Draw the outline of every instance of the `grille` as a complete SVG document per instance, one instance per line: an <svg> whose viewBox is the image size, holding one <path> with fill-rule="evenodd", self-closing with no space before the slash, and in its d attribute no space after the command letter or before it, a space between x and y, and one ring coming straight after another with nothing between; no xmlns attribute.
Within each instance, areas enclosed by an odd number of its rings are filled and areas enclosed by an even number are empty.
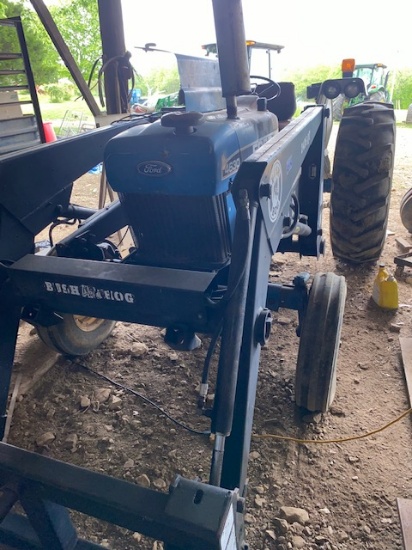
<svg viewBox="0 0 412 550"><path fill-rule="evenodd" d="M226 264L230 255L230 232L225 195L206 197L155 195L120 194L120 199L127 212L137 243L138 248L133 260L140 264L199 270L213 270Z"/></svg>

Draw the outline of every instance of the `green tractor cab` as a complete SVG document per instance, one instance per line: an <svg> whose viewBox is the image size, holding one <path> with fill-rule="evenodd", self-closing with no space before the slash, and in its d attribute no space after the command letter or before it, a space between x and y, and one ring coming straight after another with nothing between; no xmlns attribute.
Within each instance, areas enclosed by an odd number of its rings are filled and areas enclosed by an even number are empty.
<svg viewBox="0 0 412 550"><path fill-rule="evenodd" d="M391 102L391 92L388 85L390 74L387 66L382 63L360 64L355 64L355 59L350 58L342 60L342 77L350 77L361 78L365 84L366 94L361 94L347 101L343 95L338 96L334 102L333 109L333 114L334 120L341 120L344 108L368 101L381 102L386 103Z"/></svg>
<svg viewBox="0 0 412 550"><path fill-rule="evenodd" d="M388 82L390 73L386 65L382 63L362 64L355 64L354 60L344 60L342 63L342 72L343 76L357 77L364 79L367 95L358 99L357 102L364 100L383 101L387 102L390 101L390 92L388 88ZM353 70L350 70L350 62L352 62Z"/></svg>

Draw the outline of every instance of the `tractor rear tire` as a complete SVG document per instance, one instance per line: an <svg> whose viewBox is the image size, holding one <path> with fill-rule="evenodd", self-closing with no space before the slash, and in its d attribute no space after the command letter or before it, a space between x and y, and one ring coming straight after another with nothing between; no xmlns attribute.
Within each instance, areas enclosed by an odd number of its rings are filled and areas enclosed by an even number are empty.
<svg viewBox="0 0 412 550"><path fill-rule="evenodd" d="M64 355L75 356L85 355L91 352L97 347L108 337L115 327L116 322L111 320L83 316L70 314L60 314L63 320L57 324L47 327L37 326L37 332L40 338L47 346Z"/></svg>
<svg viewBox="0 0 412 550"><path fill-rule="evenodd" d="M338 276L333 273L316 273L310 290L308 304L303 321L300 338L295 381L295 401L298 406L313 412L326 412L332 403L336 392L336 381L337 361L346 295L346 283L343 276Z"/></svg>
<svg viewBox="0 0 412 550"><path fill-rule="evenodd" d="M412 234L412 188L406 192L401 201L400 206L400 214L401 220L404 226L408 231L408 232Z"/></svg>
<svg viewBox="0 0 412 550"><path fill-rule="evenodd" d="M385 241L389 212L395 149L396 124L393 108L391 104L367 102L346 109L339 127L334 156L330 208L330 229L332 252L335 257L350 263L358 264L377 261L382 253Z"/></svg>
<svg viewBox="0 0 412 550"><path fill-rule="evenodd" d="M343 114L345 106L347 102L346 96L343 94L339 94L333 101L333 121L338 121L339 123L342 119Z"/></svg>
<svg viewBox="0 0 412 550"><path fill-rule="evenodd" d="M367 98L367 101L372 102L386 102L387 100L385 92L382 90L380 90L371 95Z"/></svg>

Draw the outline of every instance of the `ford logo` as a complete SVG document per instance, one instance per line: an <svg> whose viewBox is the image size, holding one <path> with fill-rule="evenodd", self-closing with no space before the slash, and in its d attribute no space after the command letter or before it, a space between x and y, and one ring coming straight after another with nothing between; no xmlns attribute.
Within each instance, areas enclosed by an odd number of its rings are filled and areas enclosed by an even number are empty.
<svg viewBox="0 0 412 550"><path fill-rule="evenodd" d="M138 173L145 176L156 177L160 177L164 176L168 174L172 171L172 167L164 162L158 161L146 161L137 165L137 169Z"/></svg>

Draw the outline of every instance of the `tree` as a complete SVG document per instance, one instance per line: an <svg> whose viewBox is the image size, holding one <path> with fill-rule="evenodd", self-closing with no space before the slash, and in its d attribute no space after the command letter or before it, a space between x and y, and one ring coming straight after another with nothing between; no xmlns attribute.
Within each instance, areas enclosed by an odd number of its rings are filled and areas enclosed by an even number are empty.
<svg viewBox="0 0 412 550"><path fill-rule="evenodd" d="M289 80L294 83L296 96L299 101L306 101L307 97L307 87L313 84L329 79L341 77L341 67L339 66L334 67L322 66L314 66L316 67L306 68L303 70L294 71L287 74L285 80Z"/></svg>
<svg viewBox="0 0 412 550"><path fill-rule="evenodd" d="M148 89L152 94L156 93L165 94L173 93L178 91L180 87L180 81L177 68L160 68L152 71L149 74L145 79L145 83Z"/></svg>
<svg viewBox="0 0 412 550"><path fill-rule="evenodd" d="M23 26L23 30L27 44L30 60L36 83L41 84L52 82L56 82L60 76L62 67L59 61L59 56L47 34L34 11L23 1L2 0L1 9L2 18L21 17ZM0 35L0 51L7 52L19 52L18 36L12 28L2 28ZM21 60L9 62L9 68L21 68Z"/></svg>
<svg viewBox="0 0 412 550"><path fill-rule="evenodd" d="M86 81L87 81L95 61L101 56L101 44L99 28L98 9L96 0L61 0L59 4L48 7L52 16ZM2 0L0 7L0 14L1 18L20 16L22 20L24 32L29 52L30 60L36 83L39 85L58 82L59 78L70 76L68 71L61 59L35 11L27 0ZM18 51L18 44L10 41L10 33L0 33L0 51Z"/></svg>
<svg viewBox="0 0 412 550"><path fill-rule="evenodd" d="M306 87L310 84L333 78L341 78L341 71L340 67L332 67L318 66L299 71L290 72L285 78L295 83L296 92L297 98L303 102L306 98ZM412 70L407 68L403 68L398 70L394 76L395 81L393 89L393 101L395 105L399 105L399 109L407 109L412 102Z"/></svg>
<svg viewBox="0 0 412 550"><path fill-rule="evenodd" d="M96 0L61 0L60 6L51 6L50 11L74 59L86 81L88 81L94 65L101 57L102 53L102 49L100 33L98 9L98 4Z"/></svg>
<svg viewBox="0 0 412 550"><path fill-rule="evenodd" d="M398 103L401 109L407 109L412 102L412 70L408 69L402 69L396 73L395 77L395 81L393 93L393 100L395 104Z"/></svg>

